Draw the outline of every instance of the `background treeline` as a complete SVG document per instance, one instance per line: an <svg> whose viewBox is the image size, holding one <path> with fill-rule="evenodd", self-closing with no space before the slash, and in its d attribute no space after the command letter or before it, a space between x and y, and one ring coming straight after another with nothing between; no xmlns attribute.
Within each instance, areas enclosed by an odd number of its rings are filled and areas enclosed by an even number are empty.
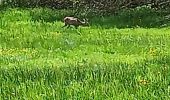
<svg viewBox="0 0 170 100"><path fill-rule="evenodd" d="M112 14L120 10L124 9L135 8L141 6L148 6L154 9L159 10L166 10L170 8L170 0L0 0L2 5L4 6L17 7L46 7L58 9L73 9L80 13L84 12L88 13L99 14L105 15L108 14Z"/></svg>

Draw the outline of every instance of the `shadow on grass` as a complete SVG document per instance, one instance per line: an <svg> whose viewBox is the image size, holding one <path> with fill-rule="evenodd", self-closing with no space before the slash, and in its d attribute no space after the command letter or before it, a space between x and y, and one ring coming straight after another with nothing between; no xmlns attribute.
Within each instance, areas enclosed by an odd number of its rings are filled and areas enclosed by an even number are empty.
<svg viewBox="0 0 170 100"><path fill-rule="evenodd" d="M122 17L112 16L114 17L110 17L96 18L94 19L90 22L92 26L100 27L105 28L114 28L112 27L121 28L131 28L136 27L151 28L157 28L161 27L168 26L169 22L166 20L160 20L157 18L156 17L154 18L149 17L143 18L139 19L141 18L137 18L131 17L132 18L127 17L121 18Z"/></svg>
<svg viewBox="0 0 170 100"><path fill-rule="evenodd" d="M131 10L123 12L121 12L118 14L113 16L97 17L92 18L90 23L91 23L92 26L96 26L99 27L97 26L104 28L111 28L115 27L120 28L131 28L135 27L152 28L159 28L163 27L170 26L170 18L166 18L167 14L168 13L159 12L153 11L155 10L147 9L149 10L145 9L140 9L142 10Z"/></svg>
<svg viewBox="0 0 170 100"><path fill-rule="evenodd" d="M31 10L30 14L32 18L32 21L39 21L50 22L51 23L57 21L63 21L64 17L68 16L72 16L73 12L74 14L73 10L64 10L66 9L60 10L55 10L47 8L35 8Z"/></svg>

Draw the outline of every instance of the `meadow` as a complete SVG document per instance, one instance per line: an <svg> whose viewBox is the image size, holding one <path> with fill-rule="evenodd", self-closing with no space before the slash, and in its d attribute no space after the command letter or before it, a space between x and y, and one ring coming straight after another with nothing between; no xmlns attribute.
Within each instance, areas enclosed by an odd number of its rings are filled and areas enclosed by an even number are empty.
<svg viewBox="0 0 170 100"><path fill-rule="evenodd" d="M170 28L166 22L165 22L167 26L163 27L158 23L156 21L161 15L149 12L144 15L150 14L154 16L143 16L139 13L137 17L132 14L125 16L121 15L117 16L94 18L96 17L90 18L90 27L81 27L77 29L73 28L61 28L65 24L61 21L65 15L68 15L72 12L63 10L59 11L40 8L29 9L11 8L0 11L0 99L3 100L169 100L170 98Z"/></svg>

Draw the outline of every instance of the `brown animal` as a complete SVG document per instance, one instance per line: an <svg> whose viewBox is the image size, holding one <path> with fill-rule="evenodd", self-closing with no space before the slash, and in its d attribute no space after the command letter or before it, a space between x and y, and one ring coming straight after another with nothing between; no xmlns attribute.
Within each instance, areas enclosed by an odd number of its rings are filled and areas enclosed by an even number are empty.
<svg viewBox="0 0 170 100"><path fill-rule="evenodd" d="M75 17L65 17L64 20L65 25L62 27L67 27L65 26L70 27L70 25L73 25L76 29L80 26L89 26L88 22L84 19L84 21L82 21L79 19Z"/></svg>

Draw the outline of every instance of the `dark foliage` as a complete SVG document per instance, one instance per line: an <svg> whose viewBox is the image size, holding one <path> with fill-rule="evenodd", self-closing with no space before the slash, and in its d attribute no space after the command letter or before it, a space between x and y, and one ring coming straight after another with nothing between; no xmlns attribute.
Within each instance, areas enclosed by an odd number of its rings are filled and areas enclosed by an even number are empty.
<svg viewBox="0 0 170 100"><path fill-rule="evenodd" d="M112 14L122 9L133 8L135 8L141 6L146 5L158 10L161 9L166 9L166 10L170 8L170 0L2 0L2 2L3 6L20 7L46 7L58 9L75 9L78 11L74 14L80 13L84 13L83 12L89 13L94 15L96 14L105 15Z"/></svg>

